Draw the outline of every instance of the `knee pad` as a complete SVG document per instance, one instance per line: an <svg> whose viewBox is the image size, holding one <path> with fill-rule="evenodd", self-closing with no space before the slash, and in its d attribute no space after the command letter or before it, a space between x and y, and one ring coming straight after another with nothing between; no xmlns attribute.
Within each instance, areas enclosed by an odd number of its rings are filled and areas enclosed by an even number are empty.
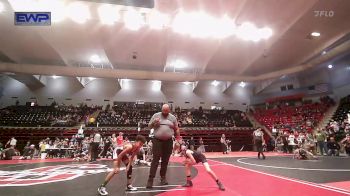
<svg viewBox="0 0 350 196"><path fill-rule="evenodd" d="M132 175L132 165L130 165L129 170L127 172L127 179L131 179Z"/></svg>

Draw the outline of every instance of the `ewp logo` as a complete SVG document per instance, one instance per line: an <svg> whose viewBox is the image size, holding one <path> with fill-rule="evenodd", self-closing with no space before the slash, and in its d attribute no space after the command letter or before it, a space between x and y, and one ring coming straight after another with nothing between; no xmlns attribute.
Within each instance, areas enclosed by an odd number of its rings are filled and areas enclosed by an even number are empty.
<svg viewBox="0 0 350 196"><path fill-rule="evenodd" d="M50 26L51 24L51 12L15 12L14 18L15 22L15 25L32 26Z"/></svg>

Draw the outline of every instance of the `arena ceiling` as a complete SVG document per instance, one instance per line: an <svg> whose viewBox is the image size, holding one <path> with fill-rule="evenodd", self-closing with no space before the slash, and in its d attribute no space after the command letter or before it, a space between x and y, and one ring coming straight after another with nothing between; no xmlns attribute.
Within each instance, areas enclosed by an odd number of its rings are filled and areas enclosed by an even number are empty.
<svg viewBox="0 0 350 196"><path fill-rule="evenodd" d="M11 0L1 1L0 10L0 72L44 75L57 75L99 77L180 81L216 80L231 81L252 81L269 79L305 70L343 54L349 51L350 15L350 0L262 0L155 0L155 9L131 8L114 5L104 9L104 15L98 11L102 3L71 1L63 1L63 6L56 0L50 0L50 5L40 5L46 0ZM51 26L14 26L14 11L52 11L53 20ZM79 6L69 6L73 2L86 6L87 10L79 12ZM251 33L254 29L266 33L262 35ZM321 36L315 37L311 36L311 32L319 32ZM106 17L106 12L114 10ZM105 22L100 18L105 15ZM65 18L62 13L67 13Z"/></svg>

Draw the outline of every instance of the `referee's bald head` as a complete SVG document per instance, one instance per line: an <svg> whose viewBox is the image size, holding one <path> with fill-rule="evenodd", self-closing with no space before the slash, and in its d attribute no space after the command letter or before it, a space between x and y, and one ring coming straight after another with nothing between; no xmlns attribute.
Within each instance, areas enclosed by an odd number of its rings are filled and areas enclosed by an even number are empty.
<svg viewBox="0 0 350 196"><path fill-rule="evenodd" d="M162 115L164 116L168 116L168 115L170 112L170 106L167 104L163 104L162 109Z"/></svg>

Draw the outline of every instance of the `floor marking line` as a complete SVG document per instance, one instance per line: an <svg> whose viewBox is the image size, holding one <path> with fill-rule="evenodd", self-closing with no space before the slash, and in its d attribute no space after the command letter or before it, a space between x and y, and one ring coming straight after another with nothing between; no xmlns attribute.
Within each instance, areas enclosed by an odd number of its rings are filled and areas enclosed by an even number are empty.
<svg viewBox="0 0 350 196"><path fill-rule="evenodd" d="M155 187L160 188L165 187L163 188L168 187L174 187L183 186L181 185L161 185L157 186L152 186ZM147 188L145 187L134 187L137 188Z"/></svg>
<svg viewBox="0 0 350 196"><path fill-rule="evenodd" d="M145 193L160 192L164 192L179 191L187 190L183 188L180 189L176 189L162 190L153 190L141 191L137 191L127 192L125 193L130 194Z"/></svg>
<svg viewBox="0 0 350 196"><path fill-rule="evenodd" d="M295 168L289 167L275 166L265 165L250 163L242 161L242 160L246 160L251 158L241 158L236 161L242 164L254 166L260 167L271 168L281 169L292 170L296 170L313 171L318 171L335 172L350 172L350 169L324 169L318 168L320 169L310 168Z"/></svg>
<svg viewBox="0 0 350 196"><path fill-rule="evenodd" d="M219 161L217 161L210 159L211 161L219 163L223 163L229 166L245 170L261 174L277 178L281 179L298 183L315 187L327 190L336 192L341 193L348 195L350 195L350 192L346 191L342 191L335 189L330 188L322 186L318 184L313 183L299 180L289 178L276 175L263 172L238 166L231 164Z"/></svg>

